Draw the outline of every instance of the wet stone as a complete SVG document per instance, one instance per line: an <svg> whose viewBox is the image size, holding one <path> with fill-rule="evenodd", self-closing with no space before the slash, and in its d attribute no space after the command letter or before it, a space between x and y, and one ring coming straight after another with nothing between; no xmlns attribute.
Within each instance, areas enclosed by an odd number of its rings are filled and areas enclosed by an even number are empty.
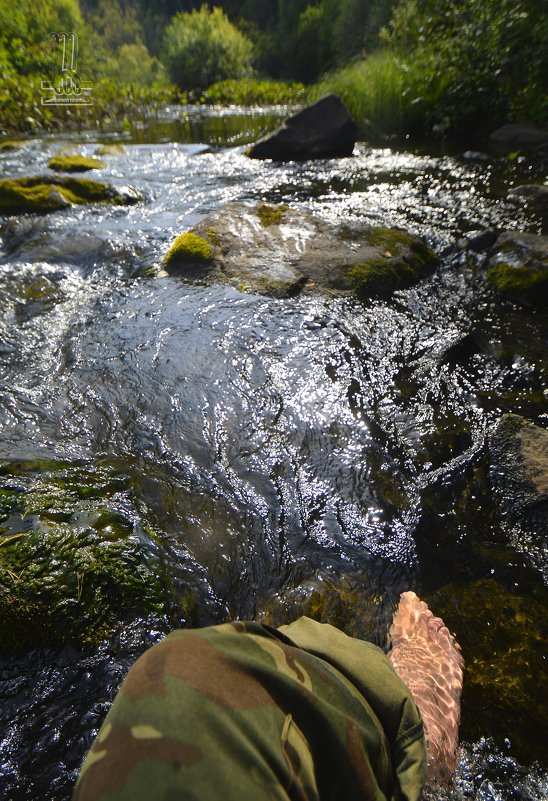
<svg viewBox="0 0 548 801"><path fill-rule="evenodd" d="M355 296L359 298L390 294L398 289L409 287L433 271L437 258L420 238L400 229L386 227L334 225L306 211L261 203L251 206L236 202L228 204L176 239L162 262L165 270L197 282L229 284L243 291L280 297L290 297L304 292Z"/></svg>
<svg viewBox="0 0 548 801"><path fill-rule="evenodd" d="M491 436L489 445L491 466L490 471L491 480L498 495L503 512L513 520L529 524L545 533L548 529L548 431L515 414L507 414L502 417Z"/></svg>
<svg viewBox="0 0 548 801"><path fill-rule="evenodd" d="M63 209L75 205L99 203L117 205L132 205L143 200L141 193L131 187L117 188L110 184L88 179L58 176L33 176L0 180L0 214L18 214L27 212L44 213Z"/></svg>
<svg viewBox="0 0 548 801"><path fill-rule="evenodd" d="M513 231L506 231L498 237L488 262L487 281L501 296L525 305L545 307L548 303L548 237Z"/></svg>

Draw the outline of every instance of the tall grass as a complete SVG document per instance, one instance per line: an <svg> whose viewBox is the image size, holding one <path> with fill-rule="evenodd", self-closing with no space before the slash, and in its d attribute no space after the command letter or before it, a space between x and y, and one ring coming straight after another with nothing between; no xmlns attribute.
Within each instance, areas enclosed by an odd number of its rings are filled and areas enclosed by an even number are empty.
<svg viewBox="0 0 548 801"><path fill-rule="evenodd" d="M429 132L437 125L442 130L444 123L443 116L439 114L440 100L446 81L441 74L434 74L423 64L415 60L408 63L389 51L378 51L331 74L326 75L311 91L311 98L315 99L328 92L334 92L342 98L354 119L365 133L381 138L390 134L402 135Z"/></svg>

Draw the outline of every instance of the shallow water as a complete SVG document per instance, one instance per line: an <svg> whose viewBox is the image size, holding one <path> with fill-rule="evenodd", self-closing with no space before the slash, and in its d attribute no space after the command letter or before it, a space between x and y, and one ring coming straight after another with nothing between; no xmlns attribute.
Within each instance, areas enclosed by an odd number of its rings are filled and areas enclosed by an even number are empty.
<svg viewBox="0 0 548 801"><path fill-rule="evenodd" d="M81 760L116 689L135 656L175 624L203 624L233 617L292 614L313 593L350 591L364 615L357 632L382 644L398 593L410 587L427 596L447 586L492 578L510 594L545 604L546 555L538 538L505 522L488 487L486 437L503 412L517 412L546 427L546 316L499 302L484 285L481 258L455 248L464 234L485 228L542 231L539 213L506 200L513 184L544 181L541 165L489 158L481 154L437 155L358 144L353 159L281 165L248 160L242 144L264 131L265 119L212 116L208 122L161 122L123 138L126 154L109 156L96 177L142 190L148 202L128 208L75 208L47 216L15 216L1 223L0 282L0 460L60 459L92 464L106 459L132 478L134 514L143 514L158 533L164 565L179 597L194 599L190 614L136 622L96 651L83 653L70 648L37 652L1 664L0 799L67 799ZM385 302L315 297L282 300L242 294L229 287L193 287L177 277L149 277L173 238L229 200L285 202L328 217L401 227L422 235L442 258L434 276ZM490 709L473 709L464 715L463 736L476 742L463 748L455 799L540 799L547 796L546 776L538 766L520 767L543 755L538 738L516 731L510 718L504 731ZM61 145L70 144L89 155L104 138L92 133L78 137L32 140L20 151L0 154L3 175L38 174ZM471 623L462 617L453 628L462 637Z"/></svg>

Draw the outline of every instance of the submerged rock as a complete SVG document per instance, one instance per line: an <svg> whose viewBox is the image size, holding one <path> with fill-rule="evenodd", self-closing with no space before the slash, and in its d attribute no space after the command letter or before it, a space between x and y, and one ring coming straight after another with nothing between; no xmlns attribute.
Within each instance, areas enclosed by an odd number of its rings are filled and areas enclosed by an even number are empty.
<svg viewBox="0 0 548 801"><path fill-rule="evenodd" d="M143 200L143 196L136 190L130 187L117 189L113 185L89 179L68 177L35 176L0 180L0 214L16 214L28 212L44 213L59 210L72 205L102 203L117 205L131 205Z"/></svg>
<svg viewBox="0 0 548 801"><path fill-rule="evenodd" d="M128 509L131 503L131 478L113 467L99 464L88 465L41 461L37 462L0 463L0 657L28 649L65 643L96 644L110 634L121 623L152 612L164 614L167 596L161 569L156 561L153 541L144 526L139 526Z"/></svg>
<svg viewBox="0 0 548 801"><path fill-rule="evenodd" d="M49 159L48 167L54 171L65 172L82 172L94 169L100 169L105 167L105 163L97 159L74 154L75 155L66 155L58 154Z"/></svg>
<svg viewBox="0 0 548 801"><path fill-rule="evenodd" d="M527 305L544 306L548 303L548 237L514 231L506 231L498 237L488 262L487 281L503 296Z"/></svg>
<svg viewBox="0 0 548 801"><path fill-rule="evenodd" d="M505 154L518 151L525 152L533 152L548 148L548 131L537 126L527 123L511 123L503 126L492 133L489 138L489 144L491 149L496 153L501 154Z"/></svg>
<svg viewBox="0 0 548 801"><path fill-rule="evenodd" d="M352 155L357 135L357 127L341 99L336 94L329 94L296 114L286 119L280 127L251 146L247 154L252 158L284 161L347 157Z"/></svg>
<svg viewBox="0 0 548 801"><path fill-rule="evenodd" d="M490 473L492 484L498 492L503 512L513 520L527 523L544 532L548 531L548 432L522 417L514 414L506 414L500 420L490 439L489 447L491 464Z"/></svg>
<svg viewBox="0 0 548 801"><path fill-rule="evenodd" d="M472 741L488 735L494 736L500 744L503 737L510 736L513 750L521 760L530 763L536 759L544 760L548 757L546 723L548 719L548 673L545 668L546 636L546 592L537 598L514 595L494 580L484 579L463 586L447 585L428 598L429 603L443 619L450 630L455 632L461 646L466 665L462 704L461 738Z"/></svg>
<svg viewBox="0 0 548 801"><path fill-rule="evenodd" d="M334 225L306 211L294 210L284 205L275 206L262 203L254 206L231 202L176 239L164 258L163 265L168 272L207 283L226 283L245 291L281 297L296 295L302 291L320 291L366 297L389 294L397 289L410 286L432 271L436 260L433 252L417 237L402 230L385 227Z"/></svg>

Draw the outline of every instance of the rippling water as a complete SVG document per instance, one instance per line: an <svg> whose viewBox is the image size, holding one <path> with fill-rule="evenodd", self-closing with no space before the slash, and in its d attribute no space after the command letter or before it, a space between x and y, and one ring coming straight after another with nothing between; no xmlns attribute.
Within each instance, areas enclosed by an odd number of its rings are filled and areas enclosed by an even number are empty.
<svg viewBox="0 0 548 801"><path fill-rule="evenodd" d="M542 232L541 216L505 198L514 184L544 180L538 166L479 155L437 156L358 145L353 159L280 165L249 160L238 145L249 129L224 120L205 146L174 141L126 145L126 154L109 156L97 177L143 190L148 202L128 208L74 208L51 215L13 217L3 222L0 267L0 459L110 460L131 476L137 504L159 532L167 572L181 597L191 589L196 602L194 624L283 612L319 588L347 587L371 599L361 633L381 643L396 599L403 588L431 594L449 584L491 578L519 597L543 597L547 562L540 543L502 522L486 484L486 435L503 412L517 412L546 427L545 364L548 327L546 316L502 304L484 286L481 259L454 246L466 233L486 228ZM230 200L286 202L327 217L402 227L422 235L442 257L435 276L385 302L316 297L282 300L242 294L231 288L190 286L178 277L148 277L175 236ZM83 755L132 659L173 625L154 618L134 623L96 652L42 650L1 664L0 799L67 799ZM454 799L542 799L548 791L546 775L512 744L512 720L501 733L486 710L469 711L464 738L484 737L464 746ZM4 175L40 174L59 145L70 143L91 155L98 140L91 134L76 140L32 140L20 151L0 155ZM198 136L198 130L161 123L155 140Z"/></svg>

